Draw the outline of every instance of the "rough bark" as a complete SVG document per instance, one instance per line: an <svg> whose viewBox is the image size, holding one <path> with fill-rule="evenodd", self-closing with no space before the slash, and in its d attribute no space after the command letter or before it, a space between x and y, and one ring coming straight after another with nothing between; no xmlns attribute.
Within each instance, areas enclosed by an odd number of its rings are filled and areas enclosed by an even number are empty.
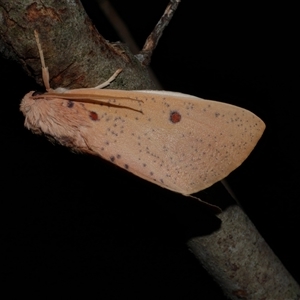
<svg viewBox="0 0 300 300"><path fill-rule="evenodd" d="M117 89L153 89L154 85L149 78L147 69L129 52L125 45L118 43L110 43L100 35L88 17L79 1L60 1L50 0L46 2L28 0L18 1L0 0L1 21L0 32L1 37L0 48L2 55L17 60L30 76L34 77L37 82L42 85L40 61L34 36L34 30L38 31L43 49L46 63L49 68L51 88L55 88L59 86L70 88L87 87L95 86L109 78L118 68L124 68L123 72L111 86Z"/></svg>
<svg viewBox="0 0 300 300"><path fill-rule="evenodd" d="M205 268L219 284L227 297L234 300L241 299L253 300L266 299L287 299L285 300L299 299L300 295L300 290L299 286L261 236L255 227L239 206L230 206L220 214L218 216L222 221L221 229L207 236L193 238L188 243L189 248Z"/></svg>
<svg viewBox="0 0 300 300"><path fill-rule="evenodd" d="M42 85L41 66L33 32L35 28L39 33L47 66L49 67L51 87L55 88L59 86L72 88L79 87L95 86L104 81L112 75L116 69L123 67L124 71L110 87L118 89L153 89L154 85L149 78L147 70L122 44L111 44L102 37L91 23L79 1L61 1L49 0L45 2L28 0L20 1L0 0L1 23L0 32L1 36L0 45L0 50L3 55L18 61L30 76L34 77L37 82ZM189 248L223 289L226 295L232 299L300 299L300 288L271 250L244 213L239 207L235 206L229 208L217 216L222 220L222 227L216 232L208 236L193 238L188 243Z"/></svg>

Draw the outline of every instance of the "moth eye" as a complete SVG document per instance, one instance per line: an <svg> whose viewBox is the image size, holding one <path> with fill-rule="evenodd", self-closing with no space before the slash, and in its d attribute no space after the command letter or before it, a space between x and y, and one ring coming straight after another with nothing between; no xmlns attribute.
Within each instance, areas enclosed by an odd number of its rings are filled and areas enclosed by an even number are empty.
<svg viewBox="0 0 300 300"><path fill-rule="evenodd" d="M34 96L42 95L45 93L41 91L33 91L35 92L31 95Z"/></svg>

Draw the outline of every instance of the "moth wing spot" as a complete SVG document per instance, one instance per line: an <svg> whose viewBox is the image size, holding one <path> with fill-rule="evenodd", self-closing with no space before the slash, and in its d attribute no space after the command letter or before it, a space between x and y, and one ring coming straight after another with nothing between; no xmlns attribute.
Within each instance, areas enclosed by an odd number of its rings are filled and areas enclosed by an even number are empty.
<svg viewBox="0 0 300 300"><path fill-rule="evenodd" d="M177 111L171 111L170 116L170 121L175 124L180 122L181 120L181 114Z"/></svg>
<svg viewBox="0 0 300 300"><path fill-rule="evenodd" d="M68 101L67 103L67 107L70 108L72 108L74 106L74 102L72 101Z"/></svg>
<svg viewBox="0 0 300 300"><path fill-rule="evenodd" d="M99 120L98 115L96 112L92 111L90 111L89 114L89 116L92 121L96 121Z"/></svg>

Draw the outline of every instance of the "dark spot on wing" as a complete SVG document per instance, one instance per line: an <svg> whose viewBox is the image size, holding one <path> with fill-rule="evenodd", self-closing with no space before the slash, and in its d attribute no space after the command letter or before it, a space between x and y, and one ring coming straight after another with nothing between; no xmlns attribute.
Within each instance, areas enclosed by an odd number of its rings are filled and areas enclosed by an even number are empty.
<svg viewBox="0 0 300 300"><path fill-rule="evenodd" d="M74 102L72 101L68 101L67 106L68 108L72 108L74 106Z"/></svg>
<svg viewBox="0 0 300 300"><path fill-rule="evenodd" d="M175 123L179 123L181 119L181 115L180 113L176 111L172 111L170 114L170 121L175 124Z"/></svg>
<svg viewBox="0 0 300 300"><path fill-rule="evenodd" d="M96 112L92 111L90 111L89 116L92 121L97 121L98 119L98 114Z"/></svg>

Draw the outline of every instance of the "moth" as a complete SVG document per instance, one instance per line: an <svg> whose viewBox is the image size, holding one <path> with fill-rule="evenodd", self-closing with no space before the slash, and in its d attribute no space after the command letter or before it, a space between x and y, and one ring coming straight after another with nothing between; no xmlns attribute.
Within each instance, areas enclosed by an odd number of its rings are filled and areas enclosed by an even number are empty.
<svg viewBox="0 0 300 300"><path fill-rule="evenodd" d="M34 32L41 60L43 79L47 92L39 95L33 91L26 94L22 100L20 108L25 117L25 127L38 134L42 134L75 151L96 155L148 181L175 192L185 195L190 195L206 188L221 180L234 170L246 159L257 143L265 128L264 122L250 111L236 106L220 102L202 99L194 96L176 92L147 90L123 90L101 89L108 85L114 80L121 70L117 71L108 81L94 88L67 89L59 88L54 90L50 88L48 68L46 68L43 53L37 32Z"/></svg>

